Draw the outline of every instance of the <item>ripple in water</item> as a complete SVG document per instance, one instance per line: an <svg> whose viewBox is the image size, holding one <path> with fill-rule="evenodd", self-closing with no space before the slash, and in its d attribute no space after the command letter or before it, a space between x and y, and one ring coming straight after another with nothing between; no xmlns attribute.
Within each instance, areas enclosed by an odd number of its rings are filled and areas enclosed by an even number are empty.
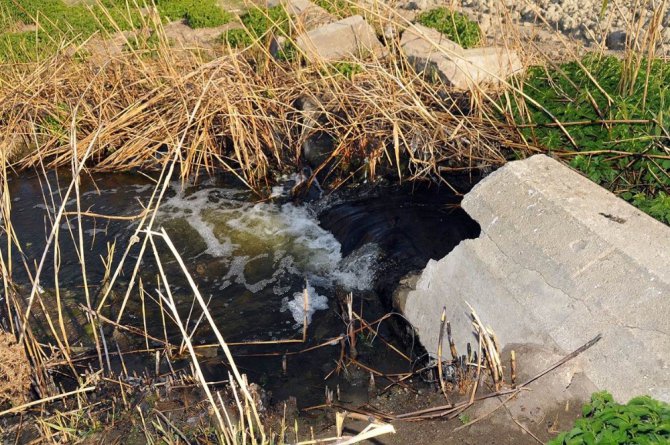
<svg viewBox="0 0 670 445"><path fill-rule="evenodd" d="M253 203L245 202L239 191L216 188L182 191L167 200L162 207L159 223L164 225L173 240L191 254L192 258L209 258L218 265L214 284L222 292L237 284L255 295L273 294L281 299L280 311L290 313L295 321L295 328L302 326L304 317L303 288L306 280L309 294L307 320L309 324L314 311L328 309L328 294L336 285L347 291L369 290L372 286L378 251L373 245L368 245L343 259L340 244L333 235L322 228L311 209L291 204Z"/></svg>

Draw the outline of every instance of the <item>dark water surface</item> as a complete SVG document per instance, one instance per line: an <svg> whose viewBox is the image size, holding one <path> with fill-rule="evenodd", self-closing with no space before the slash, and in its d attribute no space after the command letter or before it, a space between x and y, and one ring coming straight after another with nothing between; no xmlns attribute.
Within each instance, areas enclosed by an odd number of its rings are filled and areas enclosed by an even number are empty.
<svg viewBox="0 0 670 445"><path fill-rule="evenodd" d="M277 202L254 202L256 196L225 178L216 178L182 188L178 182L173 183L159 211L154 229L164 228L176 246L227 342L261 341L302 338L303 288L309 290L308 337L305 344L233 346L237 364L277 399L295 395L302 406L323 400L323 387L340 385L345 400L364 402L368 373L343 373L323 381L341 355L339 343L315 351L287 356L287 373L282 372L282 355L316 345L345 332L338 302L349 292L354 295L354 307L370 321L390 310L378 295L387 293L404 273L422 268L430 258L441 258L463 239L477 236L480 228L456 205L459 199L444 191L392 187L344 192L311 204L297 205L280 196ZM84 249L79 251L78 218L70 213L59 224L59 255L56 261L51 247L39 283L46 311L56 318L56 288L58 284L70 344L85 349L92 347L91 333L81 307L85 300L81 260L86 264L86 279L94 308L98 304L111 244L115 243L111 264L115 269L137 226L137 221L85 216L81 218ZM12 278L28 296L30 287L24 263L34 275L69 179L52 171L46 177L24 174L10 179L11 219L24 255L11 248ZM146 330L153 336L179 343L181 337L174 323L159 312L159 293L166 294L165 286L158 278L157 262L150 247L139 259L141 241L132 246L121 275L101 313L115 320L120 312L134 265L139 261L143 292L134 283L120 323ZM134 174L115 174L81 178L81 210L90 214L129 216L141 214L155 186L150 178ZM183 322L194 332L193 341L196 345L216 342L210 328L198 319L202 317L183 273L163 242L156 238L159 256ZM360 361L385 372L405 372L412 365L374 339L361 336L358 352ZM104 331L107 341L125 352L126 365L140 372L154 369L152 356L131 353L146 346L142 336L122 335L107 326ZM220 351L214 348L201 359L209 380L227 379L228 369ZM37 308L32 323L45 340L50 339L42 311ZM392 329L384 322L379 334L399 345ZM8 258L6 235L2 234L2 256ZM75 212L76 200L66 202L66 211ZM176 359L174 366L187 364ZM161 370L169 370L163 360Z"/></svg>

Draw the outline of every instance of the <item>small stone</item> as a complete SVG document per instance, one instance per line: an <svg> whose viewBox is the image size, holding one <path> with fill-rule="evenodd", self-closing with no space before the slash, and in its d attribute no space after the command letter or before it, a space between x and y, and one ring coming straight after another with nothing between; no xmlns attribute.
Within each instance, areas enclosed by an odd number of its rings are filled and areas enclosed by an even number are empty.
<svg viewBox="0 0 670 445"><path fill-rule="evenodd" d="M627 35L625 31L621 30L616 30L611 32L607 36L606 41L606 45L608 49L613 50L624 50L626 47Z"/></svg>

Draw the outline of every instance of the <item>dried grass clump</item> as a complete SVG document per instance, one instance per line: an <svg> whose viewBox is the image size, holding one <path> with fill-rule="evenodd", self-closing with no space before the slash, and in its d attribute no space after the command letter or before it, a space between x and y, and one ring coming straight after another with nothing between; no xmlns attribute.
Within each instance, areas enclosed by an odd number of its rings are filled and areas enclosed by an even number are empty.
<svg viewBox="0 0 670 445"><path fill-rule="evenodd" d="M13 335L4 331L0 331L0 407L7 404L14 406L25 404L28 400L31 382L31 377L32 371L23 346L17 343Z"/></svg>
<svg viewBox="0 0 670 445"><path fill-rule="evenodd" d="M352 176L373 180L382 171L413 179L440 178L445 172L489 169L505 164L507 143L517 138L509 128L497 121L480 96L451 91L415 73L398 54L386 60L359 61L357 70L346 76L334 65L279 61L261 51L252 55L228 52L208 61L200 53L174 48L167 44L159 44L149 56L131 49L109 58L106 63L80 61L77 55L60 54L48 60L30 65L0 66L0 131L15 136L5 149L16 168L69 166L76 151L80 161L89 142L94 141L85 167L100 171L161 168L167 159L177 156L182 177L205 171L223 170L235 173L255 190L272 181L271 172L300 165L301 143L317 131L326 131L335 142L335 151L329 160L341 178ZM296 103L307 96L322 104L318 128L312 127ZM180 146L178 154L171 149Z"/></svg>

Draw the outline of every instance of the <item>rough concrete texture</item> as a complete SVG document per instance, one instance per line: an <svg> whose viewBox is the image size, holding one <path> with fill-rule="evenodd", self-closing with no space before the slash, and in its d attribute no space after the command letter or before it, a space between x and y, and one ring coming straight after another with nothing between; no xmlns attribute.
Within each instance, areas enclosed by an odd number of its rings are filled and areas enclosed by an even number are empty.
<svg viewBox="0 0 670 445"><path fill-rule="evenodd" d="M275 6L280 4L284 6L287 11L296 19L296 26L300 29L307 31L312 30L329 23L336 21L335 17L323 8L308 0L274 0L269 3Z"/></svg>
<svg viewBox="0 0 670 445"><path fill-rule="evenodd" d="M416 26L405 30L401 40L401 47L408 60L417 71L425 72L429 75L434 75L455 88L466 90L482 84L495 84L522 70L523 66L516 52L503 47L492 47L464 49L437 31L421 26Z"/></svg>
<svg viewBox="0 0 670 445"><path fill-rule="evenodd" d="M401 46L404 52L410 57L417 55L422 55L427 58L434 54L446 53L447 54L462 55L464 50L460 45L449 39L438 31L418 24L416 24L406 29L401 38Z"/></svg>
<svg viewBox="0 0 670 445"><path fill-rule="evenodd" d="M479 429L503 431L518 422L527 430L535 433L544 442L552 438L560 431L570 430L576 418L580 415L583 404L589 401L591 394L598 390L581 370L581 359L577 358L554 370L527 386L528 391L522 391L512 399L505 403L504 409L497 409L506 397L491 398L474 405L469 417L477 418L486 416L486 422L480 422ZM509 363L511 351L515 351L517 367L517 383L525 382L541 373L564 357L559 351L536 344L508 344L501 353L502 363ZM528 435L522 441L517 435L517 442L510 441L510 443L534 443ZM469 433L473 435L476 425L469 428ZM507 370L506 381L511 381Z"/></svg>
<svg viewBox="0 0 670 445"><path fill-rule="evenodd" d="M405 312L429 352L436 352L441 307L445 307L461 352L467 341L476 342L465 300L472 305L484 323L492 327L501 343L534 343L567 354L602 332L602 340L581 356L583 373L596 387L609 390L620 402L643 393L670 402L670 233L670 229L553 159L540 155L522 161L511 162L478 184L463 200L463 207L482 227L480 238L464 241L442 260L429 262L406 301Z"/></svg>
<svg viewBox="0 0 670 445"><path fill-rule="evenodd" d="M298 36L296 42L299 48L303 50L310 61L322 60L327 61L337 61L354 59L371 54L382 56L387 52L378 39L374 30L361 16L355 15L323 26Z"/></svg>

